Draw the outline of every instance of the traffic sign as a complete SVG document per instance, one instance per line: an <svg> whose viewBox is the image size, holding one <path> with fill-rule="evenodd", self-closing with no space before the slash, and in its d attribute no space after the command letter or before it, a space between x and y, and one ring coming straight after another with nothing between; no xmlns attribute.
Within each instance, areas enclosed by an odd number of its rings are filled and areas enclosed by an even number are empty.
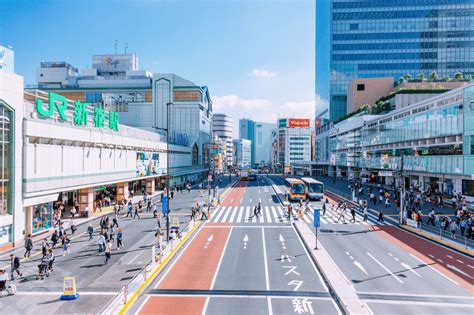
<svg viewBox="0 0 474 315"><path fill-rule="evenodd" d="M74 277L64 277L63 284L63 293L60 298L60 300L72 300L76 299L80 296L79 295L76 290L76 286L75 279Z"/></svg>
<svg viewBox="0 0 474 315"><path fill-rule="evenodd" d="M318 208L314 208L314 219L313 226L317 228L321 227L320 226L320 209Z"/></svg>
<svg viewBox="0 0 474 315"><path fill-rule="evenodd" d="M162 203L162 211L163 215L167 215L168 201L168 196L163 196Z"/></svg>

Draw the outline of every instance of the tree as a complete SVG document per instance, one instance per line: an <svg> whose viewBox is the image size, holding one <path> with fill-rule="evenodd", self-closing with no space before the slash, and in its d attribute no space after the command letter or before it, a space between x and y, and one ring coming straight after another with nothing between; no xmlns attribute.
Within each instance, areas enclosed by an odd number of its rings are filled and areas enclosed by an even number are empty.
<svg viewBox="0 0 474 315"><path fill-rule="evenodd" d="M411 74L407 73L404 75L404 79L407 81L408 81L412 78Z"/></svg>
<svg viewBox="0 0 474 315"><path fill-rule="evenodd" d="M443 78L443 81L447 82L451 80L450 79L449 75L445 75Z"/></svg>
<svg viewBox="0 0 474 315"><path fill-rule="evenodd" d="M456 72L454 76L454 78L456 81L460 81L463 80L463 76L464 77L462 72Z"/></svg>
<svg viewBox="0 0 474 315"><path fill-rule="evenodd" d="M419 80L423 81L424 79L424 74L423 73L419 73L416 78Z"/></svg>
<svg viewBox="0 0 474 315"><path fill-rule="evenodd" d="M404 77L400 77L399 80L399 84L403 84L405 82L405 78Z"/></svg>
<svg viewBox="0 0 474 315"><path fill-rule="evenodd" d="M434 82L434 81L438 80L438 76L436 71L433 71L430 75L429 79Z"/></svg>

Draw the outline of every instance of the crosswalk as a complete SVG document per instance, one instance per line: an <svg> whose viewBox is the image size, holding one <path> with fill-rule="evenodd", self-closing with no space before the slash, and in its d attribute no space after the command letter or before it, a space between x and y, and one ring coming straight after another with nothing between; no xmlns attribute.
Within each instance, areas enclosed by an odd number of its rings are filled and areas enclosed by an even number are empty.
<svg viewBox="0 0 474 315"><path fill-rule="evenodd" d="M261 215L257 216L253 216L253 207L249 206L218 206L212 213L210 222L219 223L261 223L270 224L289 223L290 221L287 216L287 210L281 206L262 206ZM323 216L321 212L320 220L323 224L352 224L356 225L383 224L385 223L377 223L375 216L369 215L369 222L364 221L361 214L357 213L355 222L350 221L352 217L349 211L346 213L340 213L330 209ZM312 224L314 220L314 215L312 211L309 211L304 214L301 220ZM290 218L292 222L295 218Z"/></svg>

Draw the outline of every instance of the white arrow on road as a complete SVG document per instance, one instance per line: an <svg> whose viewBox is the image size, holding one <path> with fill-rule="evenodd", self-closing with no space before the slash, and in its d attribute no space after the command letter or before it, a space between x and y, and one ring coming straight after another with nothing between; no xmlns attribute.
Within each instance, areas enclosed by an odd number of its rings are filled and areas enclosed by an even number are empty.
<svg viewBox="0 0 474 315"><path fill-rule="evenodd" d="M279 236L279 241L280 241L283 248L284 249L286 249L285 242L285 240L281 234Z"/></svg>
<svg viewBox="0 0 474 315"><path fill-rule="evenodd" d="M360 262L356 261L353 262L356 267L357 267L367 275L369 274L367 272Z"/></svg>
<svg viewBox="0 0 474 315"><path fill-rule="evenodd" d="M299 288L303 283L303 281L297 280L293 280L288 283L289 287L291 285L295 285L295 287L293 291L297 291Z"/></svg>
<svg viewBox="0 0 474 315"><path fill-rule="evenodd" d="M208 249L207 248L209 244L213 239L213 234L211 234L207 241L206 246L205 244L204 249Z"/></svg>
<svg viewBox="0 0 474 315"><path fill-rule="evenodd" d="M447 267L453 270L454 270L459 273L463 274L463 275L468 277L472 279L474 279L473 277L456 267L452 265L448 264L447 263Z"/></svg>
<svg viewBox="0 0 474 315"><path fill-rule="evenodd" d="M418 273L407 264L405 263L401 263L401 266L409 270L413 273L417 275L417 276L421 278L421 275Z"/></svg>
<svg viewBox="0 0 474 315"><path fill-rule="evenodd" d="M247 233L244 237L243 241L244 243L244 249L246 249L248 240L249 240Z"/></svg>

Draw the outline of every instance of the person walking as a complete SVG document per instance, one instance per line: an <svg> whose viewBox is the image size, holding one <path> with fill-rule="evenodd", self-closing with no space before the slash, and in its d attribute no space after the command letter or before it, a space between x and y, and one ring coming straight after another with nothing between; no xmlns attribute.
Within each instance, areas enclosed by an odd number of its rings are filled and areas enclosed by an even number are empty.
<svg viewBox="0 0 474 315"><path fill-rule="evenodd" d="M457 229L459 229L459 228L455 220L453 220L450 225L451 237L451 238L455 240L456 239L456 235L455 234Z"/></svg>
<svg viewBox="0 0 474 315"><path fill-rule="evenodd" d="M138 205L137 207L136 205L133 218L134 220L137 216L139 220L141 219L138 213L139 209Z"/></svg>
<svg viewBox="0 0 474 315"><path fill-rule="evenodd" d="M14 280L14 274L16 271L17 275L22 276L22 272L20 270L20 259L13 254L10 254L11 270L11 280Z"/></svg>
<svg viewBox="0 0 474 315"><path fill-rule="evenodd" d="M129 201L128 205L128 209L126 217L127 219L130 215L130 218L132 218L132 213L133 207L131 201Z"/></svg>
<svg viewBox="0 0 474 315"><path fill-rule="evenodd" d="M324 216L326 212L327 211L329 206L329 201L327 197L325 201L323 204L323 211L322 215Z"/></svg>
<svg viewBox="0 0 474 315"><path fill-rule="evenodd" d="M98 253L99 254L104 250L106 239L105 241L105 237L101 232L98 237L97 242L99 248Z"/></svg>
<svg viewBox="0 0 474 315"><path fill-rule="evenodd" d="M350 211L351 215L352 215L352 219L350 221L354 223L356 222L356 220L355 213L356 215L355 207L352 207Z"/></svg>
<svg viewBox="0 0 474 315"><path fill-rule="evenodd" d="M155 204L153 207L153 218L156 218L157 217L158 209L157 211L157 207Z"/></svg>
<svg viewBox="0 0 474 315"><path fill-rule="evenodd" d="M190 220L195 220L195 213L196 215L194 207L191 207L191 215Z"/></svg>
<svg viewBox="0 0 474 315"><path fill-rule="evenodd" d="M119 227L117 231L117 249L120 249L123 245L123 235L122 228Z"/></svg>
<svg viewBox="0 0 474 315"><path fill-rule="evenodd" d="M468 225L468 223L466 219L462 220L459 224L459 227L461 236L464 236L464 233Z"/></svg>
<svg viewBox="0 0 474 315"><path fill-rule="evenodd" d="M428 215L428 218L426 224L430 224L431 222L432 226L435 226L435 213L434 208L432 208Z"/></svg>
<svg viewBox="0 0 474 315"><path fill-rule="evenodd" d="M380 210L378 216L377 222L385 223L384 222L384 215L382 210Z"/></svg>
<svg viewBox="0 0 474 315"><path fill-rule="evenodd" d="M163 233L160 227L158 227L156 232L155 235L155 243L160 253L161 253L162 247L161 248L162 240Z"/></svg>
<svg viewBox="0 0 474 315"><path fill-rule="evenodd" d="M72 208L71 209L71 217L73 221L77 213L77 211L75 207L74 207Z"/></svg>
<svg viewBox="0 0 474 315"><path fill-rule="evenodd" d="M46 238L44 238L42 242L42 255L45 256L49 247L49 244Z"/></svg>
<svg viewBox="0 0 474 315"><path fill-rule="evenodd" d="M71 220L70 224L71 234L74 235L77 229L76 225L74 221L75 220Z"/></svg>
<svg viewBox="0 0 474 315"><path fill-rule="evenodd" d="M112 241L110 240L108 240L105 246L105 251L104 249L105 255L105 260L104 264L108 264L108 260L109 261L111 257L112 245Z"/></svg>
<svg viewBox="0 0 474 315"><path fill-rule="evenodd" d="M342 217L343 221L344 222L345 222L345 218L344 213L346 212L345 210L345 206L346 208L345 204L342 204L342 206L337 208L341 209L339 211L339 216L337 221L339 222L341 219Z"/></svg>
<svg viewBox="0 0 474 315"><path fill-rule="evenodd" d="M33 244L31 236L31 234L27 234L29 235L25 238L25 250L26 250L24 255L25 259L26 257L30 257L31 253L31 251L33 248Z"/></svg>
<svg viewBox="0 0 474 315"><path fill-rule="evenodd" d="M257 217L259 216L262 216L261 211L261 202L259 202L257 206L257 213L256 211Z"/></svg>
<svg viewBox="0 0 474 315"><path fill-rule="evenodd" d="M204 204L202 208L201 220L208 220L208 216L209 212L208 214L209 209L207 204ZM207 208L207 212L206 210Z"/></svg>
<svg viewBox="0 0 474 315"><path fill-rule="evenodd" d="M54 230L53 234L52 234L50 239L52 243L53 244L50 246L54 248L57 244L59 240L58 230Z"/></svg>
<svg viewBox="0 0 474 315"><path fill-rule="evenodd" d="M66 256L66 251L67 253L71 252L69 250L70 242L71 242L68 237L66 233L64 233L64 235L62 237L62 242L63 256Z"/></svg>
<svg viewBox="0 0 474 315"><path fill-rule="evenodd" d="M291 220L292 211L292 207L291 204L288 204L287 207L287 219L290 220Z"/></svg>
<svg viewBox="0 0 474 315"><path fill-rule="evenodd" d="M90 223L87 229L87 230L89 237L89 241L92 239L94 230L91 224Z"/></svg>

